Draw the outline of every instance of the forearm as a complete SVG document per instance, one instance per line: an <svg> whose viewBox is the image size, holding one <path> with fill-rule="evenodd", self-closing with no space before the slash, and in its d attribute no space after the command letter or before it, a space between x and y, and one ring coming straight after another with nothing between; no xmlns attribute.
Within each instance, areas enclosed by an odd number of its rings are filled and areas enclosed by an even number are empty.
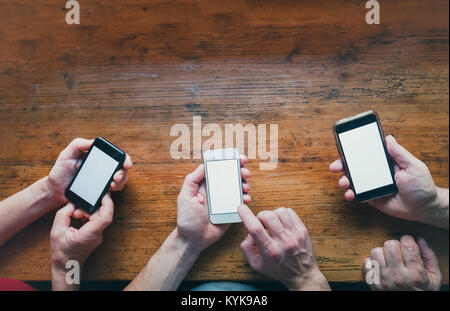
<svg viewBox="0 0 450 311"><path fill-rule="evenodd" d="M434 211L428 218L426 222L429 224L445 229L449 230L449 189L441 188L437 187L437 198L435 206Z"/></svg>
<svg viewBox="0 0 450 311"><path fill-rule="evenodd" d="M11 196L0 202L0 246L2 245L18 232L28 225L42 216L52 209L58 206L61 203L54 200L51 192L48 186L48 178L46 177L39 180L25 189Z"/></svg>
<svg viewBox="0 0 450 311"><path fill-rule="evenodd" d="M176 290L181 282L186 276L195 262L199 255L200 251L193 249L191 245L181 238L176 228L168 237L158 251L154 254L145 267L133 281L129 284L125 290Z"/></svg>

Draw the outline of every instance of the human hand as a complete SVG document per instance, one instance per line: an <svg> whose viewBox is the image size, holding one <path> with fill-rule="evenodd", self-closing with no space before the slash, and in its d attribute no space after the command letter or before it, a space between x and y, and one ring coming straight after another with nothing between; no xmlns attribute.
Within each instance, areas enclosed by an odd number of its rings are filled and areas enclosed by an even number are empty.
<svg viewBox="0 0 450 311"><path fill-rule="evenodd" d="M65 282L66 264L69 260L75 260L82 267L90 254L102 243L103 237L103 231L112 223L113 215L114 205L109 192L102 198L101 207L91 215L84 211L75 207L73 203L69 203L60 209L56 214L50 236L51 246L52 284L54 289L67 289ZM70 227L72 218L76 219L87 220L79 229Z"/></svg>
<svg viewBox="0 0 450 311"><path fill-rule="evenodd" d="M280 281L290 290L330 290L327 280L320 271L315 258L311 241L306 228L298 216L292 209L280 208L274 211L262 211L256 217L247 206L243 205L239 208L240 216L249 233L245 239L240 245L251 267L258 272Z"/></svg>
<svg viewBox="0 0 450 311"><path fill-rule="evenodd" d="M366 258L364 265L364 272L366 276L369 273L373 274L375 270L373 261L377 262L379 266L379 284L368 284L374 290L439 290L442 278L437 259L435 254L423 238L419 238L416 242L412 236L405 235L398 241L394 240L386 241L383 247L374 248L371 252L370 258ZM373 279L375 279L374 275L368 275Z"/></svg>
<svg viewBox="0 0 450 311"><path fill-rule="evenodd" d="M209 218L205 180L205 169L202 163L196 170L186 176L184 183L177 200L177 229L180 237L184 239L195 249L200 252L208 247L219 239L226 231L229 228L230 224L215 225L210 222ZM245 156L241 156L240 160L241 168L242 185L243 193L243 201L247 203L251 202L251 198L249 194L250 187L247 180L250 176L250 172L245 166L249 160Z"/></svg>
<svg viewBox="0 0 450 311"><path fill-rule="evenodd" d="M397 143L393 136L389 135L386 138L386 144L388 152L394 162L395 178L397 184L398 192L392 195L372 200L368 203L386 214L403 219L422 222L448 228L448 189L437 188L427 167L423 162L416 158L403 147ZM350 187L350 181L344 173L337 184L344 190L344 198L349 201L353 200L355 196L354 192ZM339 159L330 164L330 171L334 173L343 173L344 171L342 161Z"/></svg>
<svg viewBox="0 0 450 311"><path fill-rule="evenodd" d="M83 160L83 157L88 151L94 141L93 139L88 140L81 138L76 138L61 152L50 172L47 180L48 187L53 199L57 201L61 205L67 203L68 201L64 193L77 170L80 166ZM108 191L118 191L123 189L128 179L128 171L132 166L132 162L130 156L127 154L122 168L114 174L113 180Z"/></svg>

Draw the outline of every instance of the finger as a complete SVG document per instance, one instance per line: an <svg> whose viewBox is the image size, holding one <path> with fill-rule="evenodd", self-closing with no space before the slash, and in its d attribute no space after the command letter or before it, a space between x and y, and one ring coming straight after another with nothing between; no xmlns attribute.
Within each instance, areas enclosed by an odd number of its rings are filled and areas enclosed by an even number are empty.
<svg viewBox="0 0 450 311"><path fill-rule="evenodd" d="M240 155L240 163L241 167L245 166L248 162L248 158L244 155Z"/></svg>
<svg viewBox="0 0 450 311"><path fill-rule="evenodd" d="M181 191L185 191L191 195L195 195L198 191L200 183L204 182L205 176L205 169L203 164L201 164L192 172L187 175L186 177Z"/></svg>
<svg viewBox="0 0 450 311"><path fill-rule="evenodd" d="M258 213L257 217L261 222L264 226L264 227L268 229L271 236L275 238L280 238L281 236L285 231L285 230L279 219L275 213L271 211L263 211L259 213Z"/></svg>
<svg viewBox="0 0 450 311"><path fill-rule="evenodd" d="M117 172L116 173L114 176L110 186L110 191L118 191L122 190L125 186L128 180L128 174L127 174L122 170L121 170Z"/></svg>
<svg viewBox="0 0 450 311"><path fill-rule="evenodd" d="M420 254L419 248L415 240L412 236L408 235L406 235L401 237L400 242L401 248L401 252L403 259L404 263L407 268L419 266L422 266L423 264Z"/></svg>
<svg viewBox="0 0 450 311"><path fill-rule="evenodd" d="M388 214L391 213L389 208L388 201L392 198L388 197L381 197L383 198L379 198L368 201L368 204L375 207L380 210Z"/></svg>
<svg viewBox="0 0 450 311"><path fill-rule="evenodd" d="M71 218L75 210L75 207L73 203L70 202L60 209L58 211L55 215L54 221L53 223L53 227L58 228L62 228L66 229L70 227L71 222Z"/></svg>
<svg viewBox="0 0 450 311"><path fill-rule="evenodd" d="M252 200L251 196L248 194L244 194L243 196L243 200L245 204L247 204L251 202Z"/></svg>
<svg viewBox="0 0 450 311"><path fill-rule="evenodd" d="M338 182L339 187L344 190L348 189L350 186L350 182L347 176L346 175L342 175Z"/></svg>
<svg viewBox="0 0 450 311"><path fill-rule="evenodd" d="M248 193L250 190L250 186L248 182L246 181L242 183L242 188L244 193Z"/></svg>
<svg viewBox="0 0 450 311"><path fill-rule="evenodd" d="M252 262L257 256L259 252L259 251L255 242L249 233L246 238L241 242L240 246L244 253L247 259L247 261Z"/></svg>
<svg viewBox="0 0 450 311"><path fill-rule="evenodd" d="M114 204L112 200L109 191L102 199L101 205L100 209L90 216L89 222L88 222L79 229L82 230L87 230L94 233L100 233L104 231L111 223L113 218L114 208Z"/></svg>
<svg viewBox="0 0 450 311"><path fill-rule="evenodd" d="M88 151L94 141L94 139L90 139L90 140L82 138L76 138L62 151L60 156L65 159L77 159L87 151Z"/></svg>
<svg viewBox="0 0 450 311"><path fill-rule="evenodd" d="M370 271L374 268L373 267L372 260L369 258L365 258L363 267L363 271L365 275Z"/></svg>
<svg viewBox="0 0 450 311"><path fill-rule="evenodd" d="M242 167L241 170L241 177L242 179L246 179L250 178L250 172L246 167Z"/></svg>
<svg viewBox="0 0 450 311"><path fill-rule="evenodd" d="M392 158L398 165L400 168L404 169L408 167L417 160L413 155L402 146L398 144L394 137L392 135L388 135L385 140L386 142L386 146L389 154Z"/></svg>
<svg viewBox="0 0 450 311"><path fill-rule="evenodd" d="M388 268L400 268L404 267L404 264L401 252L400 242L396 240L390 240L385 242L384 247L384 252L385 256L386 264Z"/></svg>
<svg viewBox="0 0 450 311"><path fill-rule="evenodd" d="M115 173L113 177L113 182L117 184L120 183L125 176L125 171L122 169L121 169Z"/></svg>
<svg viewBox="0 0 450 311"><path fill-rule="evenodd" d="M354 190L348 189L344 192L344 196L345 200L350 201L352 201L354 199L355 195L353 191Z"/></svg>
<svg viewBox="0 0 450 311"><path fill-rule="evenodd" d="M246 205L242 205L238 208L238 212L240 217L248 231L258 247L263 251L269 248L273 241L262 224L253 213Z"/></svg>
<svg viewBox="0 0 450 311"><path fill-rule="evenodd" d="M126 156L123 166L123 169L128 170L133 166L133 163L130 156L127 153Z"/></svg>
<svg viewBox="0 0 450 311"><path fill-rule="evenodd" d="M296 230L305 230L306 228L305 226L298 215L297 214L292 208L288 208L288 211L293 221L294 226L298 229Z"/></svg>
<svg viewBox="0 0 450 311"><path fill-rule="evenodd" d="M435 253L434 252L428 245L428 244L424 238L419 238L417 242L418 242L419 249L424 265L425 269L435 274L437 274L440 272L438 260Z"/></svg>
<svg viewBox="0 0 450 311"><path fill-rule="evenodd" d="M280 222L283 226L285 229L290 230L294 229L295 227L294 221L293 220L290 215L290 214L286 208L282 207L275 210L275 214L276 214Z"/></svg>
<svg viewBox="0 0 450 311"><path fill-rule="evenodd" d="M105 226L103 229L104 229L112 222L114 211L114 204L111 197L111 193L109 191L102 199L101 206L99 210L99 218L103 220L102 221Z"/></svg>
<svg viewBox="0 0 450 311"><path fill-rule="evenodd" d="M341 159L337 159L329 165L329 170L334 173L338 173L343 171L344 169Z"/></svg>
<svg viewBox="0 0 450 311"><path fill-rule="evenodd" d="M383 247L378 247L371 250L371 252L370 257L372 261L377 261L380 267L380 269L382 268L386 268L386 261Z"/></svg>
<svg viewBox="0 0 450 311"><path fill-rule="evenodd" d="M91 215L89 214L85 211L83 209L77 208L74 212L72 217L76 219L89 219Z"/></svg>

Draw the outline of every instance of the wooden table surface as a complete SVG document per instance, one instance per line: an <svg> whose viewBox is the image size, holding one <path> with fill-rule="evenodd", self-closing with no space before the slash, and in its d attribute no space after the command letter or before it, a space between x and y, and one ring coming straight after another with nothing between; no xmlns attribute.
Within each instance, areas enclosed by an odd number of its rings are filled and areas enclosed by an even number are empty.
<svg viewBox="0 0 450 311"><path fill-rule="evenodd" d="M175 226L177 197L186 174L193 170L202 160L174 160L170 155L170 146L176 137L169 136L173 124L185 123L192 129L193 116L202 116L202 124L217 123L224 129L225 124L278 124L278 168L266 172L259 169L260 158L250 160L252 205L254 212L285 206L294 208L309 229L320 268L330 281L363 281L361 266L371 249L406 233L427 238L439 257L444 282L448 284L448 232L423 225L389 217L366 205L345 202L337 183L338 177L328 172L328 164L338 156L331 129L335 120L371 109L379 113L385 133L395 135L400 143L428 165L437 185L448 188L449 180L449 40L449 1L381 1L381 25L365 24L365 1L255 1L203 1L81 0L81 25L66 25L64 1L0 1L0 198L4 198L22 189L48 173L59 153L74 137L106 137L129 153L135 163L125 190L114 195L116 206L113 224L106 230L103 245L93 253L85 267L84 280L130 280L137 274ZM0 249L0 276L29 280L46 280L50 279L49 234L55 213L50 213L21 232ZM268 280L251 271L239 246L246 234L242 225L234 225L222 239L202 254L189 275L189 280Z"/></svg>

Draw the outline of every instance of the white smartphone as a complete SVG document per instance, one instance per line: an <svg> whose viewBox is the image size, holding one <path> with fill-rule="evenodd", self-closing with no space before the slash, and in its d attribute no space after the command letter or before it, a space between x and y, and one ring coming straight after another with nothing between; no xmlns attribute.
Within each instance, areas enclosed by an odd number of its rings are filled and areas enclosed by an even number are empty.
<svg viewBox="0 0 450 311"><path fill-rule="evenodd" d="M203 155L205 170L207 195L209 211L209 216L211 223L216 224L233 223L242 222L238 212L238 208L243 202L242 184L239 153L237 149L218 149L205 151Z"/></svg>

